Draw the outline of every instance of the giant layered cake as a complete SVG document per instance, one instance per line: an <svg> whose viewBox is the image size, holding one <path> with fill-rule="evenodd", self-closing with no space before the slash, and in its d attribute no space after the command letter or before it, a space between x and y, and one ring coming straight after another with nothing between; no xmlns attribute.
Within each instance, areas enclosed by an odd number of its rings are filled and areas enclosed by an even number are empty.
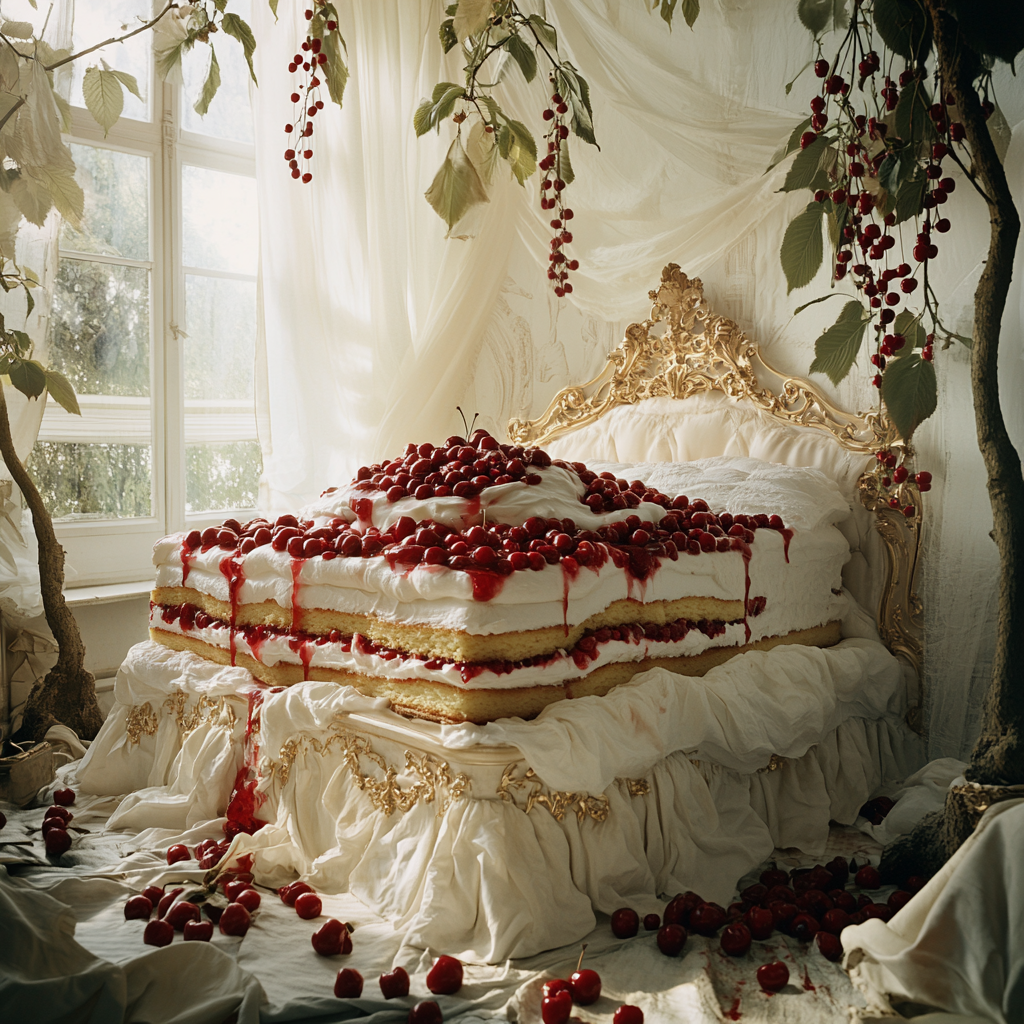
<svg viewBox="0 0 1024 1024"><path fill-rule="evenodd" d="M790 529L778 515L712 509L698 496L666 495L642 483L551 458L542 450L502 444L482 430L470 438L408 446L403 457L362 469L347 487L329 490L297 516L253 520L168 536L155 545L156 587L152 594L151 638L214 662L242 666L265 683L285 686L306 680L334 681L389 700L394 711L440 722L485 722L508 716L531 717L556 700L603 693L650 667L696 676L740 653L788 642L825 646L836 643L846 599L841 592L841 569L850 552L844 538L829 522L812 529Z"/></svg>

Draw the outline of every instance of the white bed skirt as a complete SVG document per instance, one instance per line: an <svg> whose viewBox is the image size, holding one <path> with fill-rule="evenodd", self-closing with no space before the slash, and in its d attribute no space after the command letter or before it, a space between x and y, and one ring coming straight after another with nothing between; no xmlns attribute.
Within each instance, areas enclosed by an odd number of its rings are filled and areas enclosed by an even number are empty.
<svg viewBox="0 0 1024 1024"><path fill-rule="evenodd" d="M593 928L596 914L629 905L641 913L662 911L659 897L692 888L715 902L727 903L738 879L778 847L823 852L830 820L851 823L863 801L881 786L906 777L922 763L921 746L899 718L900 666L877 641L861 636L826 650L793 646L741 656L697 679L653 669L602 698L557 702L531 723L513 719L485 726L443 726L404 719L349 687L313 682L275 691L256 685L246 670L221 667L150 642L133 647L117 677L114 707L77 773L84 793L126 794L108 827L138 831L151 827L180 830L227 814L229 823L245 816L245 792L229 807L235 785L247 779L263 829L236 837L231 855L252 854L257 881L275 887L300 875L321 891L350 892L404 933L407 943L477 961L495 962L574 942Z"/></svg>

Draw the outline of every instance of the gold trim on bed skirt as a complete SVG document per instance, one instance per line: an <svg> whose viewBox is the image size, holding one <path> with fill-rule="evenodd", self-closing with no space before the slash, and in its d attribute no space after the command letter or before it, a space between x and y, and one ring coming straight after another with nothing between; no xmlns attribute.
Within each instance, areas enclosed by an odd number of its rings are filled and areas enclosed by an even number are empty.
<svg viewBox="0 0 1024 1024"><path fill-rule="evenodd" d="M700 278L688 278L675 263L663 269L660 287L649 294L653 304L650 319L629 326L620 345L611 352L603 370L589 382L561 389L541 416L534 420L510 419L507 433L514 444L539 445L600 418L612 408L656 397L684 398L707 391L720 391L733 398L749 401L768 414L784 422L830 433L845 450L870 458L883 447L913 455L883 410L857 414L845 412L823 395L809 380L784 375L772 368L735 322L710 310ZM876 527L885 544L889 564L877 614L880 635L891 652L913 668L918 685L907 720L914 729L921 732L922 605L914 587L920 547L922 498L911 477L895 491L901 506L914 505L915 515L909 518L887 504L869 467L857 483L862 504L876 515ZM758 372L773 386L761 383Z"/></svg>

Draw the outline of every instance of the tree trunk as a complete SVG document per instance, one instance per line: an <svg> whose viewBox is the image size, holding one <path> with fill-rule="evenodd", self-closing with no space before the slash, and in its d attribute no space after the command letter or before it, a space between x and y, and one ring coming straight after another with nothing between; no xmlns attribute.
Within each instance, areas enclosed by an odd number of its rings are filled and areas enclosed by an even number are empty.
<svg viewBox="0 0 1024 1024"><path fill-rule="evenodd" d="M972 152L974 173L989 205L991 232L987 260L976 290L971 371L972 392L979 448L984 461L993 516L992 536L1000 556L996 641L990 686L985 700L981 732L965 774L968 781L988 786L1003 786L1024 783L1024 626L1024 477L1019 456L1005 428L999 400L998 353L1001 321L1011 280L1020 222L1001 162L993 144L973 81L979 67L977 56L959 36L958 22L941 8L940 0L923 0L932 20L941 89L952 93ZM941 842L943 860L951 856L974 828L971 816L957 812L959 795L951 793L946 806L941 840L932 823L926 823L885 851L882 876L897 880L908 874L906 853L915 846L921 850L921 867L935 856L924 848Z"/></svg>
<svg viewBox="0 0 1024 1024"><path fill-rule="evenodd" d="M58 661L42 681L34 685L27 700L19 735L28 739L40 740L52 725L60 723L68 726L84 739L93 739L104 721L97 704L93 677L84 667L85 650L77 624L63 598L64 552L57 540L51 519L31 478L17 456L11 434L6 398L0 384L0 454L29 506L37 539L40 584L46 619L59 648Z"/></svg>

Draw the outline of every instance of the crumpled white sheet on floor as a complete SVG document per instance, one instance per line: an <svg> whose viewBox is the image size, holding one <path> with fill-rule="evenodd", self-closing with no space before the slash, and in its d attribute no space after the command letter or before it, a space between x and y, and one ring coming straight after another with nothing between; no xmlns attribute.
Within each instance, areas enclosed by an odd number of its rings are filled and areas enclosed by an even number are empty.
<svg viewBox="0 0 1024 1024"><path fill-rule="evenodd" d="M886 995L999 1024L1017 1024L1024 1019L1024 799L996 803L986 811L971 837L902 911L886 923L876 919L845 929L841 936L852 978L874 1007L886 1008Z"/></svg>

